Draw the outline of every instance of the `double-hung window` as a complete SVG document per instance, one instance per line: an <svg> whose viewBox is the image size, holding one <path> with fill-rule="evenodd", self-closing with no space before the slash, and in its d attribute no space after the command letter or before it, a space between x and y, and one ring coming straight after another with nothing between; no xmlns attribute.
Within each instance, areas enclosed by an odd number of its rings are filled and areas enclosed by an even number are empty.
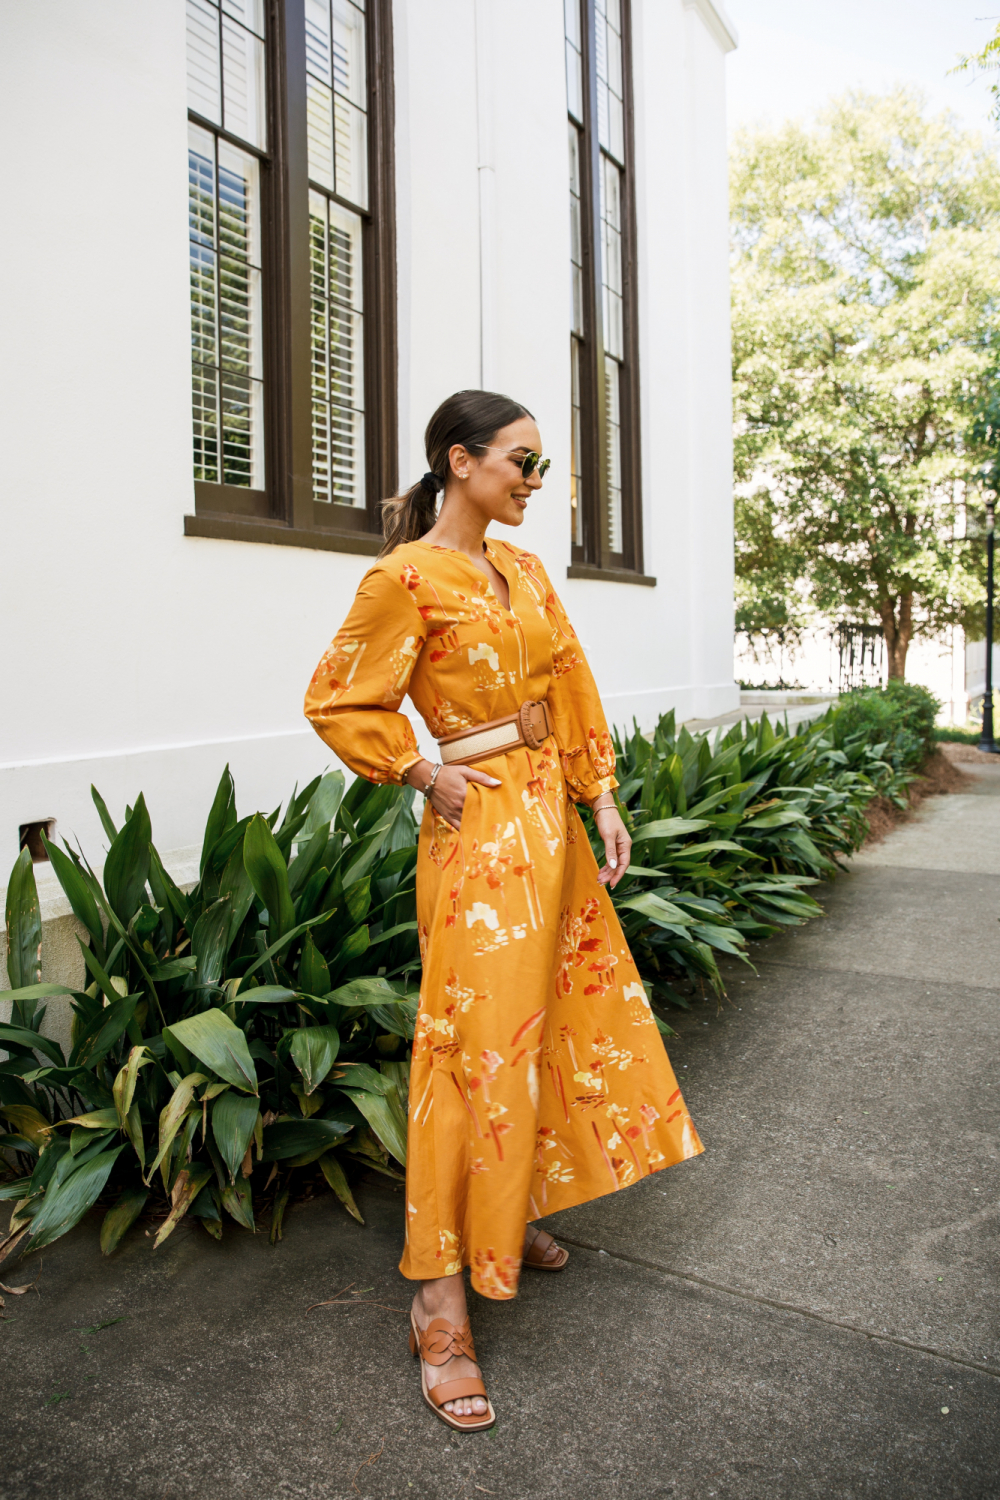
<svg viewBox="0 0 1000 1500"><path fill-rule="evenodd" d="M378 550L379 502L396 488L396 384L391 63L391 0L186 0L188 35L189 178L192 357L192 430L196 512L184 522L189 534L245 538L368 552Z"/></svg>
<svg viewBox="0 0 1000 1500"><path fill-rule="evenodd" d="M570 290L572 574L642 577L641 490L634 187L632 150L629 0L565 0L571 244Z"/></svg>

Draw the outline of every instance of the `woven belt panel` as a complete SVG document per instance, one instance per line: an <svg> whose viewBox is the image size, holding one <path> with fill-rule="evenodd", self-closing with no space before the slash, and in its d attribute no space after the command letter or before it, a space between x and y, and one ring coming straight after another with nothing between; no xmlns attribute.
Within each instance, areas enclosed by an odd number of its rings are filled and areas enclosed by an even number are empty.
<svg viewBox="0 0 1000 1500"><path fill-rule="evenodd" d="M439 745L441 761L445 765L464 762L471 756L482 756L514 747L523 742L517 719L464 737L456 741Z"/></svg>

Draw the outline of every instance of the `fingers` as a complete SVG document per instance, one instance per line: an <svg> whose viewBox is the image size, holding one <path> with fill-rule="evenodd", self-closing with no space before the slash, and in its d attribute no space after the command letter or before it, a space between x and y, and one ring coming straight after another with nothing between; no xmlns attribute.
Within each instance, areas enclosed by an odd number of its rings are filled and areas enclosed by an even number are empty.
<svg viewBox="0 0 1000 1500"><path fill-rule="evenodd" d="M468 767L462 766L455 768L460 770L467 781L473 781L479 784L491 787L497 787L502 784L500 780L494 777L480 771L473 767Z"/></svg>
<svg viewBox="0 0 1000 1500"><path fill-rule="evenodd" d="M599 872L598 882L614 889L626 872L630 863L631 847L631 839L617 812L611 809L600 809L606 815L598 821L598 830L601 835L605 848L606 862Z"/></svg>

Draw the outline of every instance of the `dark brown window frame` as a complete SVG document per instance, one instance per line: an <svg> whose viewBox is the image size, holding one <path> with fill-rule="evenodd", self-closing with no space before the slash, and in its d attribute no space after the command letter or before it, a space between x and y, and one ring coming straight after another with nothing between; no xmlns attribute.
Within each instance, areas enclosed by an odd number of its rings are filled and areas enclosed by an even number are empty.
<svg viewBox="0 0 1000 1500"><path fill-rule="evenodd" d="M622 164L622 286L624 359L621 365L620 393L622 552L611 551L609 524L608 446L603 315L602 238L599 177L601 160L598 122L597 30L595 0L580 0L583 77L583 123L568 117L580 140L583 295L583 336L580 341L581 453L583 544L572 543L572 560L566 576L655 586L656 578L643 574L642 495L639 372L637 236L636 222L631 0L620 0L622 19L622 61L624 117L624 160Z"/></svg>
<svg viewBox="0 0 1000 1500"><path fill-rule="evenodd" d="M306 60L304 0L269 0L267 20L268 151L255 153L261 161L263 320L266 489L262 491L195 481L195 513L184 517L185 535L375 555L381 549L380 501L397 490L398 465L396 275L392 0L367 0L368 150L370 201L363 223L366 507L314 501L312 479L309 203L306 108Z"/></svg>

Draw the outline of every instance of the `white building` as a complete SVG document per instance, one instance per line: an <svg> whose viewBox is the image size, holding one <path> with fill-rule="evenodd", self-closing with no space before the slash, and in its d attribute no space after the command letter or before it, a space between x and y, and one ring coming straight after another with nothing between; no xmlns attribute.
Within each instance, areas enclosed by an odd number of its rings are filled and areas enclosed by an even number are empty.
<svg viewBox="0 0 1000 1500"><path fill-rule="evenodd" d="M95 783L117 820L142 789L164 854L196 844L223 765L231 763L241 810L270 809L332 760L301 714L304 688L374 552L378 500L425 470L421 432L437 402L457 388L481 385L510 393L536 414L553 467L519 537L544 557L589 653L613 723L651 725L664 709L706 718L737 706L732 667L732 554L724 54L734 46L732 28L714 0L565 0L490 0L61 0L22 0L0 8L0 110L3 122L2 554L4 661L0 734L0 885L28 826L51 821L99 863L104 840L88 790Z"/></svg>

